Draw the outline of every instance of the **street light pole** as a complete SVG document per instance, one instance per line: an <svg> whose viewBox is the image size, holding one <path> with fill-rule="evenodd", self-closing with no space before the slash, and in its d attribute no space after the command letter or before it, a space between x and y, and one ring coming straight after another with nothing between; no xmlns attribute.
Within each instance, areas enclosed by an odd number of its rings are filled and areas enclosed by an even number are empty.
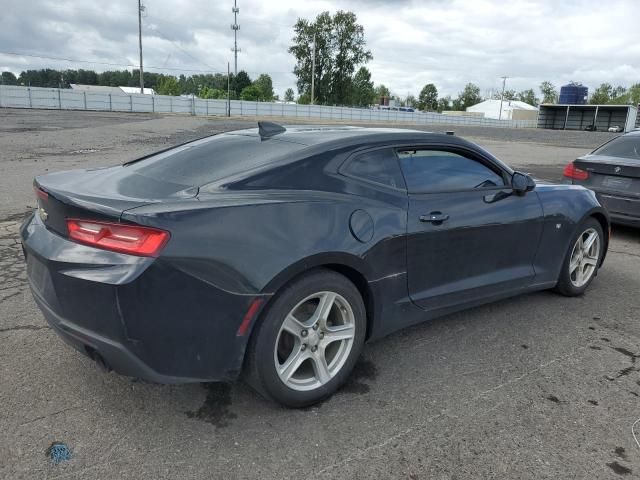
<svg viewBox="0 0 640 480"><path fill-rule="evenodd" d="M500 109L499 116L499 120L501 120L503 105L504 94L507 76L502 76L504 77L500 77L503 79L503 83L501 96Z"/></svg>
<svg viewBox="0 0 640 480"><path fill-rule="evenodd" d="M144 7L141 2L141 0L138 0L138 9L139 31L139 51L140 67L139 71L140 79L140 93L144 95L144 87L143 68L143 64L142 41L142 35L141 18Z"/></svg>
<svg viewBox="0 0 640 480"><path fill-rule="evenodd" d="M315 69L315 61L316 53L315 55L316 47L316 36L314 33L312 52L312 66L311 87L311 95L310 104L313 105L314 103L314 91Z"/></svg>

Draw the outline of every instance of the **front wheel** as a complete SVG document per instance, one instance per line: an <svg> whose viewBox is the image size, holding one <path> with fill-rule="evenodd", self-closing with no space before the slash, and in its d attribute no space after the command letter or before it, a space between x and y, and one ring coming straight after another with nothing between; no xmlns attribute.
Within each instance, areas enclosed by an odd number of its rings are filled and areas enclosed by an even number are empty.
<svg viewBox="0 0 640 480"><path fill-rule="evenodd" d="M347 278L333 271L319 270L304 275L285 287L275 298L252 335L249 347L245 375L249 384L265 396L290 407L304 407L320 401L333 393L346 381L360 354L365 337L366 317L364 305L359 291Z"/></svg>
<svg viewBox="0 0 640 480"><path fill-rule="evenodd" d="M583 294L597 273L604 249L604 237L602 228L599 222L593 218L589 218L578 228L578 233L574 238L566 255L558 283L555 290L566 296L577 296Z"/></svg>

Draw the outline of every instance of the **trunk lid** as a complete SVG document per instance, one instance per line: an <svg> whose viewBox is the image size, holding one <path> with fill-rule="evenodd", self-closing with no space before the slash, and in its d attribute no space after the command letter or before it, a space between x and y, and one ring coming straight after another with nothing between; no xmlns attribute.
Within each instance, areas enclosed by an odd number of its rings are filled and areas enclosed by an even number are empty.
<svg viewBox="0 0 640 480"><path fill-rule="evenodd" d="M589 176L585 181L574 182L599 192L608 192L633 197L640 196L640 160L629 159L617 157L598 155L589 155L579 158L574 161L575 166L590 173Z"/></svg>
<svg viewBox="0 0 640 480"><path fill-rule="evenodd" d="M195 197L198 192L198 187L182 185L155 179L140 175L123 166L118 166L101 169L64 171L36 177L34 184L38 199L38 210L41 218L47 227L64 236L68 235L66 218L88 218L107 221L119 221L123 212L129 209L173 199L182 199Z"/></svg>

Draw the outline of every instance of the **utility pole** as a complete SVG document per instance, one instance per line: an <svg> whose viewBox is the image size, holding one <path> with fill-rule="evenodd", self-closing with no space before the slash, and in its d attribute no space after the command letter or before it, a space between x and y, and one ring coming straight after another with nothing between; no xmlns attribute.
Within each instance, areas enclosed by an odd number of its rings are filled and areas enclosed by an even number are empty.
<svg viewBox="0 0 640 480"><path fill-rule="evenodd" d="M240 28L240 25L237 24L237 16L239 13L239 9L237 6L237 0L234 0L234 7L231 9L234 14L234 24L231 25L231 28L234 32L234 47L231 49L234 53L234 61L235 59L234 68L234 74L236 77L238 73L237 66L237 54L242 50L237 47L237 32Z"/></svg>
<svg viewBox="0 0 640 480"><path fill-rule="evenodd" d="M500 107L499 120L501 120L502 111L503 105L504 94L507 76L502 76L504 77L500 77L503 79L503 83L501 97Z"/></svg>
<svg viewBox="0 0 640 480"><path fill-rule="evenodd" d="M144 92L143 63L142 40L142 28L141 21L142 13L145 7L142 5L141 0L138 0L138 9L139 31L139 47L140 67L139 71L140 77L140 93L143 94Z"/></svg>
<svg viewBox="0 0 640 480"><path fill-rule="evenodd" d="M230 69L230 65L228 61L228 67L227 84L228 82L227 91L227 116L230 117Z"/></svg>
<svg viewBox="0 0 640 480"><path fill-rule="evenodd" d="M311 93L310 104L314 106L314 85L315 75L316 43L316 37L315 33L313 38L312 55L312 66L311 87Z"/></svg>

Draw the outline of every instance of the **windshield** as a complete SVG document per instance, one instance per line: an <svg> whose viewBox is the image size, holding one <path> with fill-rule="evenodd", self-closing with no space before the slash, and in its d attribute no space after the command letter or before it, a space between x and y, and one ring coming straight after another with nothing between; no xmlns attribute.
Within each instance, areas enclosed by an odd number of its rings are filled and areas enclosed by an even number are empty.
<svg viewBox="0 0 640 480"><path fill-rule="evenodd" d="M625 136L620 136L605 144L594 151L592 154L633 159L640 159L640 135L623 135Z"/></svg>
<svg viewBox="0 0 640 480"><path fill-rule="evenodd" d="M299 144L272 139L262 141L258 136L221 134L192 142L127 165L125 166L138 174L155 180L188 186L202 186L269 163L290 153L297 151L307 146Z"/></svg>

